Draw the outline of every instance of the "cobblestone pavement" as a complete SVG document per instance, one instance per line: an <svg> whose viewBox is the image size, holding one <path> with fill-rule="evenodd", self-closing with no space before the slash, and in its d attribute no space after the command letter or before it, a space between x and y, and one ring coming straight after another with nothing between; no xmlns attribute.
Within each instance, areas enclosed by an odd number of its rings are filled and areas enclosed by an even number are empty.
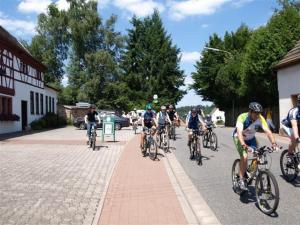
<svg viewBox="0 0 300 225"><path fill-rule="evenodd" d="M93 151L87 148L85 144L84 132L71 127L55 130L18 137L8 140L0 141L0 224L10 225L15 224L42 225L46 224L57 225L70 224L74 225L79 224L89 225L92 224L101 198L106 185L109 182L112 170L120 155L126 142L134 136L132 130L126 129L117 132L117 143L97 143L97 145L106 146ZM58 140L68 140L68 143L62 143ZM48 142L39 143L39 140L48 140Z"/></svg>

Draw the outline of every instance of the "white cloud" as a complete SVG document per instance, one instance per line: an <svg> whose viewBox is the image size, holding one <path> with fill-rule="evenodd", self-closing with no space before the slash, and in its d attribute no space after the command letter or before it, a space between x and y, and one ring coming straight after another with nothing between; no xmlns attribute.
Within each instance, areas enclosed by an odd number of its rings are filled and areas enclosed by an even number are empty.
<svg viewBox="0 0 300 225"><path fill-rule="evenodd" d="M244 6L244 5L254 1L255 0L236 0L232 3L233 5L234 6L238 8Z"/></svg>
<svg viewBox="0 0 300 225"><path fill-rule="evenodd" d="M70 4L65 0L58 0L56 3L57 7L59 8L57 9L64 10L68 10L70 6Z"/></svg>
<svg viewBox="0 0 300 225"><path fill-rule="evenodd" d="M182 52L181 55L181 62L186 63L194 63L200 59L201 57L201 56L200 52L195 51L193 52Z"/></svg>
<svg viewBox="0 0 300 225"><path fill-rule="evenodd" d="M130 14L134 14L138 16L139 17L143 17L151 14L152 12L153 14L153 10L156 9L160 12L162 12L165 10L165 6L157 1L153 0L114 0L109 3L112 4L120 9L124 10L130 13ZM106 4L109 4L104 0L103 7L102 5L103 8ZM101 0L100 0L100 4L101 4Z"/></svg>
<svg viewBox="0 0 300 225"><path fill-rule="evenodd" d="M18 36L24 37L22 36L27 35L33 35L36 33L35 28L35 23L34 23L31 21L22 20L14 19L9 18L6 16L1 12L0 13L0 25L2 26L9 31L12 32Z"/></svg>
<svg viewBox="0 0 300 225"><path fill-rule="evenodd" d="M62 82L62 84L65 88L68 84L68 75L65 74L63 77Z"/></svg>
<svg viewBox="0 0 300 225"><path fill-rule="evenodd" d="M193 79L190 75L185 77L185 81L184 82L185 86L189 86L193 84L194 84L194 80Z"/></svg>
<svg viewBox="0 0 300 225"><path fill-rule="evenodd" d="M51 0L23 0L19 3L18 8L18 10L25 13L38 13L45 12L48 6L51 2Z"/></svg>
<svg viewBox="0 0 300 225"><path fill-rule="evenodd" d="M18 8L18 10L24 13L37 13L37 14L41 13L46 12L47 8L52 2L56 3L56 4L60 10L67 10L69 7L69 3L65 0L27 0L23 0L19 3Z"/></svg>
<svg viewBox="0 0 300 225"><path fill-rule="evenodd" d="M202 23L201 28L205 29L206 28L210 26L207 24L203 24Z"/></svg>
<svg viewBox="0 0 300 225"><path fill-rule="evenodd" d="M216 12L216 10L226 3L227 3L233 0L190 0L178 1L170 0L168 6L169 4L170 9L169 10L169 14L170 18L176 21L182 20L183 19L188 16L193 16L210 15Z"/></svg>

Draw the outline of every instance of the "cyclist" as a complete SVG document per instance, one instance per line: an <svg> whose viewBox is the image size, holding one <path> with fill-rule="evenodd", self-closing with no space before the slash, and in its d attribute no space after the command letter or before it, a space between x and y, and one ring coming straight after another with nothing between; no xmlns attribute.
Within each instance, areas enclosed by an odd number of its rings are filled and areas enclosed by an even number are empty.
<svg viewBox="0 0 300 225"><path fill-rule="evenodd" d="M238 116L237 120L236 127L233 133L233 139L238 152L240 156L240 169L239 174L242 179L239 180L239 185L242 190L248 190L246 185L244 176L246 169L247 165L248 151L249 148L257 148L258 144L256 139L255 134L258 128L261 127L267 136L271 143L274 150L278 148L274 137L272 133L269 128L265 119L261 114L263 110L262 106L256 102L251 102L249 105L249 112L243 113Z"/></svg>
<svg viewBox="0 0 300 225"><path fill-rule="evenodd" d="M166 106L161 106L161 111L157 114L156 119L156 124L158 133L160 133L163 126L165 126L165 127L170 124L171 124L171 121L168 114L166 110ZM168 129L167 127L167 131L168 133Z"/></svg>
<svg viewBox="0 0 300 225"><path fill-rule="evenodd" d="M195 130L199 130L200 124L205 130L206 126L205 123L201 116L197 113L197 109L195 108L193 108L188 115L186 119L186 127L188 131L188 145L190 148L191 142L191 140L193 133L192 131Z"/></svg>
<svg viewBox="0 0 300 225"><path fill-rule="evenodd" d="M170 105L169 108L168 115L171 121L172 122L176 122L174 123L178 124L179 117L176 111L173 106L174 105Z"/></svg>
<svg viewBox="0 0 300 225"><path fill-rule="evenodd" d="M288 136L290 137L290 141L288 149L289 155L293 155L294 150L297 145L300 150L300 136L299 138L300 130L300 95L298 95L297 98L297 107L290 109L286 118L282 121L283 129ZM294 157L288 157L291 159Z"/></svg>
<svg viewBox="0 0 300 225"><path fill-rule="evenodd" d="M142 131L141 136L140 145L143 156L147 155L146 154L146 150L145 152L144 148L145 130L148 129L154 129L155 119L155 114L153 110L151 105L147 105L146 107L146 111L143 115L142 117L142 121L143 133Z"/></svg>
<svg viewBox="0 0 300 225"><path fill-rule="evenodd" d="M131 114L131 118L132 126L134 126L134 123L137 123L139 119L139 114L138 116L137 110L135 107L133 111Z"/></svg>
<svg viewBox="0 0 300 225"><path fill-rule="evenodd" d="M93 127L94 125L96 129L97 124L97 120L100 124L100 119L99 115L96 110L96 106L94 105L90 105L88 113L86 114L84 118L85 122L87 125L87 145L89 142L89 138L91 134L92 125Z"/></svg>

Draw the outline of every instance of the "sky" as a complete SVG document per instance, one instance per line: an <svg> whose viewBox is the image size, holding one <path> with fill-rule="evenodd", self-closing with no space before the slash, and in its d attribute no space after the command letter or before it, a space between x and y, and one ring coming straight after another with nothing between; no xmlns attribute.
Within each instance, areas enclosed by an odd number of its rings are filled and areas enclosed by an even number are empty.
<svg viewBox="0 0 300 225"><path fill-rule="evenodd" d="M254 29L266 24L268 20L277 6L276 0L177 0L98 0L98 12L103 19L107 19L112 14L119 16L116 26L116 30L126 34L127 29L131 28L130 19L134 14L139 17L144 17L150 15L154 9L158 9L161 15L167 33L171 35L173 42L181 51L181 61L180 65L181 69L185 71L185 90L192 82L191 73L195 71L195 62L201 59L201 53L211 34L216 33L222 37L226 31L234 31L243 23ZM35 28L38 14L46 11L47 6L52 2L56 3L60 9L68 9L68 3L64 0L0 0L0 25L9 31L16 37L20 39L30 40L35 33ZM201 96L196 95L193 90L190 90L176 106L186 106L211 103L202 101ZM67 75L63 78L63 83L67 85Z"/></svg>

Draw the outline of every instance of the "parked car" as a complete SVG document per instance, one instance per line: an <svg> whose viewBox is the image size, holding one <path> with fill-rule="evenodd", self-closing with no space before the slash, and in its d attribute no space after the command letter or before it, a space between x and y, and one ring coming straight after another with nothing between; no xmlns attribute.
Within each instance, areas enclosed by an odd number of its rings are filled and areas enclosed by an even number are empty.
<svg viewBox="0 0 300 225"><path fill-rule="evenodd" d="M124 127L129 127L130 125L129 119L124 117L122 117L115 115L110 115L114 118L115 122L115 128L116 130L120 130ZM73 125L76 127L80 129L87 129L87 125L85 124L84 117L79 117L75 119L74 118ZM103 117L100 116L101 120L101 122L99 123L97 123L97 128L102 128L103 124L102 123Z"/></svg>

